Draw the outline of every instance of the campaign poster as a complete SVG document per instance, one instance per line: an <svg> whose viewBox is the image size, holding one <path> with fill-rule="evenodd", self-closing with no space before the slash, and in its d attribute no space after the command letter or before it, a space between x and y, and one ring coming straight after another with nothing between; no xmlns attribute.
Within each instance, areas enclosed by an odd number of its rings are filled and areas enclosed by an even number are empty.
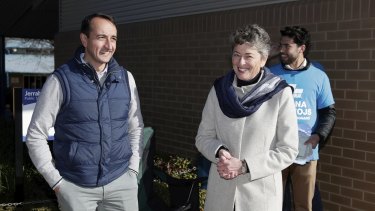
<svg viewBox="0 0 375 211"><path fill-rule="evenodd" d="M36 103L40 94L40 89L22 89L22 141L26 142L26 136L27 132L32 116ZM48 140L53 140L54 138L54 128L50 128L48 132Z"/></svg>

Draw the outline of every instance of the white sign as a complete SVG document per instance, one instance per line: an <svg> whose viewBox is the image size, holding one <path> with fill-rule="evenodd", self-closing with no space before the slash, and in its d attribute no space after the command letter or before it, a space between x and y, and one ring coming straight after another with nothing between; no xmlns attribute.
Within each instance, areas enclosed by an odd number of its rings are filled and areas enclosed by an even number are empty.
<svg viewBox="0 0 375 211"><path fill-rule="evenodd" d="M40 89L22 89L22 141L26 141L26 136L27 132L31 119L37 100L40 94ZM48 132L48 140L53 140L54 138L54 128L50 128Z"/></svg>

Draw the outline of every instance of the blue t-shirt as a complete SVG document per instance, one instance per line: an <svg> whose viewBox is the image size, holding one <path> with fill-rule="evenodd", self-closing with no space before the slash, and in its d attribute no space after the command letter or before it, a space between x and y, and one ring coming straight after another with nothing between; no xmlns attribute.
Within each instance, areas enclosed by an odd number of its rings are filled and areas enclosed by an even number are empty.
<svg viewBox="0 0 375 211"><path fill-rule="evenodd" d="M282 65L280 64L275 65L270 68L271 72L282 77L284 79L294 88L294 97L297 115L299 130L308 133L314 132L317 125L318 120L317 110L334 104L334 101L328 77L319 63L312 62L306 70L290 70L284 69ZM319 160L318 149L318 145L313 151L313 156L312 160Z"/></svg>

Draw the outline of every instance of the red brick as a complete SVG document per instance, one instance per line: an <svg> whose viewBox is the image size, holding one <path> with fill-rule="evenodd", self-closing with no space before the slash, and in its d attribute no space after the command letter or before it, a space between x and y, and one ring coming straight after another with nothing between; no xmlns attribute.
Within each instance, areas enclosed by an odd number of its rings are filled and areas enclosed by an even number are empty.
<svg viewBox="0 0 375 211"><path fill-rule="evenodd" d="M362 69L374 69L375 67L375 62L371 60L367 60L369 61L359 61L359 68ZM375 46L374 47L375 49Z"/></svg>
<svg viewBox="0 0 375 211"><path fill-rule="evenodd" d="M318 181L327 182L331 182L331 178L330 174L327 174L319 171L316 176Z"/></svg>
<svg viewBox="0 0 375 211"><path fill-rule="evenodd" d="M359 40L359 48L362 49L373 49L375 46L375 39L371 39L369 40Z"/></svg>
<svg viewBox="0 0 375 211"><path fill-rule="evenodd" d="M327 33L319 31L320 32L312 32L310 31L311 36L311 40L314 42L321 41L325 41L327 38Z"/></svg>
<svg viewBox="0 0 375 211"><path fill-rule="evenodd" d="M355 168L371 172L375 172L375 163L371 162L355 161L354 162L354 168ZM373 188L375 188L375 184L373 184Z"/></svg>
<svg viewBox="0 0 375 211"><path fill-rule="evenodd" d="M323 191L327 191L327 192L339 194L340 190L340 186L331 184L329 183L321 182L320 185L320 189Z"/></svg>
<svg viewBox="0 0 375 211"><path fill-rule="evenodd" d="M363 200L363 195L364 195L362 191L355 190L352 188L341 187L341 194L345 196L347 196L351 198L355 198L361 200Z"/></svg>
<svg viewBox="0 0 375 211"><path fill-rule="evenodd" d="M367 141L375 142L375 133L373 132L367 132Z"/></svg>
<svg viewBox="0 0 375 211"><path fill-rule="evenodd" d="M336 69L336 62L334 61L330 61L324 60L326 61L320 61L321 63L324 67L326 71L330 71L334 69Z"/></svg>
<svg viewBox="0 0 375 211"><path fill-rule="evenodd" d="M350 30L349 33L349 39L367 39L372 38L372 30L370 29L361 29L357 30Z"/></svg>
<svg viewBox="0 0 375 211"><path fill-rule="evenodd" d="M348 38L348 32L346 31L335 31L333 32L327 32L327 40L347 40Z"/></svg>
<svg viewBox="0 0 375 211"><path fill-rule="evenodd" d="M371 203L375 205L375 194L371 193L369 193L365 192L364 195L364 200Z"/></svg>
<svg viewBox="0 0 375 211"><path fill-rule="evenodd" d="M346 99L350 99L363 100L368 100L369 98L369 93L366 91L352 91L348 90L347 92L346 90Z"/></svg>
<svg viewBox="0 0 375 211"><path fill-rule="evenodd" d="M348 50L359 49L359 41L355 40L349 40L345 41L337 41L337 45L337 49L343 50L347 49ZM335 49L336 49L336 48L332 48ZM330 50L332 50L331 48Z"/></svg>
<svg viewBox="0 0 375 211"><path fill-rule="evenodd" d="M326 154L330 156L334 155L336 156L340 156L342 155L342 151L341 147L331 146L327 145L322 149L321 153L324 154Z"/></svg>
<svg viewBox="0 0 375 211"><path fill-rule="evenodd" d="M347 100L335 99L336 103L335 104L336 109L357 109L357 105L356 101L351 100Z"/></svg>
<svg viewBox="0 0 375 211"><path fill-rule="evenodd" d="M375 192L375 183L367 182L356 180L354 180L353 183L353 187L356 189L362 190L370 192Z"/></svg>
<svg viewBox="0 0 375 211"><path fill-rule="evenodd" d="M357 59L362 60L367 59L371 59L372 52L369 50L350 50L352 51L348 51L348 59Z"/></svg>
<svg viewBox="0 0 375 211"><path fill-rule="evenodd" d="M361 24L362 23L358 20L353 20L351 21L345 21L339 22L339 26L338 29L341 30L349 29L351 30L355 29L359 29Z"/></svg>
<svg viewBox="0 0 375 211"><path fill-rule="evenodd" d="M346 89L344 90L353 89L357 89L358 85L358 82L353 80L337 80L336 79L334 88L339 89Z"/></svg>
<svg viewBox="0 0 375 211"><path fill-rule="evenodd" d="M375 152L375 143L373 142L357 141L355 141L355 146L354 148L358 150L362 150L368 152Z"/></svg>
<svg viewBox="0 0 375 211"><path fill-rule="evenodd" d="M329 7L328 3L325 1L323 2L321 2L319 10L320 12L319 17L321 22L327 22L328 20L328 16L329 10L328 12ZM329 11L332 12L334 11Z"/></svg>
<svg viewBox="0 0 375 211"><path fill-rule="evenodd" d="M365 173L365 179L366 181L375 183L375 174L374 173L370 173L369 172Z"/></svg>
<svg viewBox="0 0 375 211"><path fill-rule="evenodd" d="M361 10L360 4L361 3L352 1L352 18L354 19L358 19L360 15L360 11L361 13L360 8Z"/></svg>
<svg viewBox="0 0 375 211"><path fill-rule="evenodd" d="M324 23L319 23L317 26L317 30L320 31L336 31L338 28L337 22L322 22Z"/></svg>
<svg viewBox="0 0 375 211"><path fill-rule="evenodd" d="M361 121L357 121L356 124L356 129L362 130L371 131L375 128L375 122L369 122ZM375 151L375 148L373 148L374 149Z"/></svg>
<svg viewBox="0 0 375 211"><path fill-rule="evenodd" d="M332 165L344 167L349 168L353 168L354 164L354 161L351 159L340 157L332 157Z"/></svg>
<svg viewBox="0 0 375 211"><path fill-rule="evenodd" d="M351 169L343 168L342 171L342 176L348 177L353 179L364 180L365 176L364 172L361 170L355 169Z"/></svg>
<svg viewBox="0 0 375 211"><path fill-rule="evenodd" d="M336 42L328 41L318 41L314 42L315 49L324 50L329 50L336 49Z"/></svg>
<svg viewBox="0 0 375 211"><path fill-rule="evenodd" d="M329 198L329 193L325 191L320 191L321 198L324 202L324 200L328 200Z"/></svg>
<svg viewBox="0 0 375 211"><path fill-rule="evenodd" d="M331 182L332 184L336 184L340 186L341 187L352 187L353 180L351 179L353 178L348 178L340 176L334 176L334 174L331 178Z"/></svg>
<svg viewBox="0 0 375 211"><path fill-rule="evenodd" d="M319 157L319 161L329 164L333 161L331 161L332 156L325 154L321 153Z"/></svg>
<svg viewBox="0 0 375 211"><path fill-rule="evenodd" d="M344 20L348 20L352 19L352 6L353 2L350 0L345 0L343 4L345 5L343 5L344 7ZM353 21L345 21L350 23Z"/></svg>
<svg viewBox="0 0 375 211"><path fill-rule="evenodd" d="M332 90L333 95L335 99L341 98L341 99L345 98L345 91L343 90Z"/></svg>
<svg viewBox="0 0 375 211"><path fill-rule="evenodd" d="M346 75L348 79L355 80L355 79L360 80L369 80L370 78L370 73L368 71L364 71L357 70L353 71L346 71Z"/></svg>
<svg viewBox="0 0 375 211"><path fill-rule="evenodd" d="M336 119L336 121L335 125L338 127L340 127L348 129L354 129L355 127L355 122L352 120Z"/></svg>
<svg viewBox="0 0 375 211"><path fill-rule="evenodd" d="M371 150L370 152L366 152L366 161L372 162L375 163L375 153L371 153Z"/></svg>
<svg viewBox="0 0 375 211"><path fill-rule="evenodd" d="M328 201L324 200L323 203L324 201L324 206L325 210L330 211L341 211L340 207L341 208L342 207L341 204L333 203L331 201L327 200Z"/></svg>
<svg viewBox="0 0 375 211"><path fill-rule="evenodd" d="M362 25L361 23L362 28L374 28L375 24L374 18L370 18L368 19L363 19L362 21Z"/></svg>
<svg viewBox="0 0 375 211"><path fill-rule="evenodd" d="M341 175L341 169L343 168L337 167L339 166L325 164L321 163L321 171L324 172L337 175Z"/></svg>
<svg viewBox="0 0 375 211"><path fill-rule="evenodd" d="M330 196L331 201L342 205L347 205L347 206L351 204L350 198L346 197L343 195L341 195L331 194L331 198Z"/></svg>
<svg viewBox="0 0 375 211"><path fill-rule="evenodd" d="M361 0L360 6L361 5L360 11L361 15L360 17L364 18L368 18L369 16L369 12L370 0Z"/></svg>
<svg viewBox="0 0 375 211"><path fill-rule="evenodd" d="M344 1L337 1L336 4L336 9L337 13L336 17L337 15L337 20L343 20L344 18Z"/></svg>
<svg viewBox="0 0 375 211"><path fill-rule="evenodd" d="M346 76L346 72L344 71L340 71L341 70L337 71L331 71L327 72L327 76L328 75L330 79L347 79L345 78ZM350 75L351 73L351 71L348 71ZM357 78L352 78L355 79ZM356 72L355 70L354 72Z"/></svg>
<svg viewBox="0 0 375 211"><path fill-rule="evenodd" d="M367 154L363 151L356 150L350 149L343 149L343 156L347 158L361 160L365 160L365 156Z"/></svg>
<svg viewBox="0 0 375 211"><path fill-rule="evenodd" d="M375 82L373 81L359 81L358 84L358 88L361 90L367 90L371 91L375 90Z"/></svg>
<svg viewBox="0 0 375 211"><path fill-rule="evenodd" d="M352 205L353 207L362 210L370 211L375 210L375 203L365 202L367 201L362 201L354 199L353 198Z"/></svg>
<svg viewBox="0 0 375 211"><path fill-rule="evenodd" d="M342 50L338 50L334 51L321 51L320 54L324 55L325 52L325 57L322 59L336 59L334 60L341 59L348 59L347 52ZM351 59L353 58L348 57Z"/></svg>
<svg viewBox="0 0 375 211"><path fill-rule="evenodd" d="M309 57L313 60L317 61L321 61L325 59L326 59L326 52L322 51L314 51L309 53ZM315 48L313 45L312 48Z"/></svg>
<svg viewBox="0 0 375 211"><path fill-rule="evenodd" d="M343 135L343 129L336 127L335 126L331 135L337 137L337 138L341 138L343 137L342 133ZM335 116L343 118L341 117L343 116L339 114L343 112L337 111L336 113L338 114Z"/></svg>
<svg viewBox="0 0 375 211"><path fill-rule="evenodd" d="M341 206L340 209L340 211L358 211L358 209L354 208L344 207L346 206Z"/></svg>
<svg viewBox="0 0 375 211"><path fill-rule="evenodd" d="M359 61L353 60L348 60L346 61L336 61L336 67L342 70L354 70L358 69L359 65Z"/></svg>
<svg viewBox="0 0 375 211"><path fill-rule="evenodd" d="M358 110L369 111L375 111L375 102L358 102Z"/></svg>
<svg viewBox="0 0 375 211"><path fill-rule="evenodd" d="M365 132L353 130L349 130L345 129L343 132L345 138L357 140L364 140L362 141L366 140L366 137L367 133ZM353 115L356 115L354 114L358 113L358 115L363 115L362 113L356 112L354 112ZM349 111L344 111L347 112ZM348 116L347 118L349 118Z"/></svg>

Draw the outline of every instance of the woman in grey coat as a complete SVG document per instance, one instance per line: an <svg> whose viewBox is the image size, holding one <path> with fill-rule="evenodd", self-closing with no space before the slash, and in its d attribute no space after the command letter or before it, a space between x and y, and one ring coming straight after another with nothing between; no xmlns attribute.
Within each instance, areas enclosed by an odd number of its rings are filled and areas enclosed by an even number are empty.
<svg viewBox="0 0 375 211"><path fill-rule="evenodd" d="M283 191L281 171L292 163L298 154L298 129L292 90L285 81L269 72L265 66L270 48L270 39L268 33L262 28L257 25L248 25L238 29L231 35L230 39L232 46L232 69L225 75L217 79L210 91L202 114L202 118L196 138L196 147L212 164L210 169L205 207L205 211L229 211L233 210L240 211L275 211L282 210L282 195Z"/></svg>

